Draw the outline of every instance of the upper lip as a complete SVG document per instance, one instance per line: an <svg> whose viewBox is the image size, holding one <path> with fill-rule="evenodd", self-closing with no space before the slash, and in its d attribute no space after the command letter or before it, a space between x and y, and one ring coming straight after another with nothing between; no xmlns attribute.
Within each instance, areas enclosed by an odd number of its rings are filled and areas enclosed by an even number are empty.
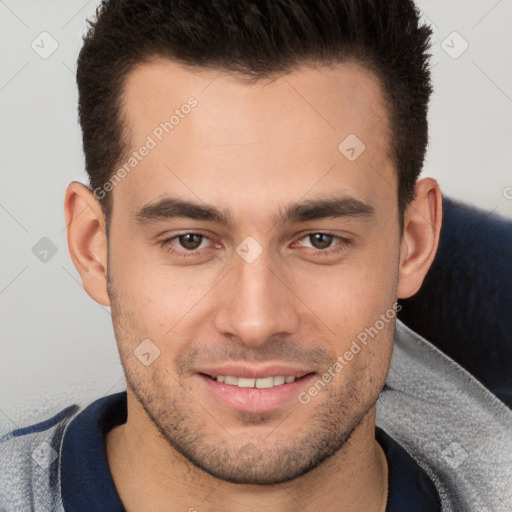
<svg viewBox="0 0 512 512"><path fill-rule="evenodd" d="M206 374L212 377L216 377L220 375L225 376L230 376L246 378L264 378L272 376L288 376L301 377L309 373L312 373L312 370L297 366L292 366L275 364L255 367L255 366L244 365L231 363L219 366L203 368L198 373Z"/></svg>

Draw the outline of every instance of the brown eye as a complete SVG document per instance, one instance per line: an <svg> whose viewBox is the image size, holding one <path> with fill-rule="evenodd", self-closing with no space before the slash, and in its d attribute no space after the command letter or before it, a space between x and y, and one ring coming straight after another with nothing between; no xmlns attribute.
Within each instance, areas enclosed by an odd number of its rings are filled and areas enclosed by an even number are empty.
<svg viewBox="0 0 512 512"><path fill-rule="evenodd" d="M322 233L316 233L308 235L308 237L310 242L313 247L317 249L325 249L330 247L333 241L333 235Z"/></svg>
<svg viewBox="0 0 512 512"><path fill-rule="evenodd" d="M192 233L187 233L177 237L180 244L183 248L190 250L195 250L200 246L203 239L203 235Z"/></svg>

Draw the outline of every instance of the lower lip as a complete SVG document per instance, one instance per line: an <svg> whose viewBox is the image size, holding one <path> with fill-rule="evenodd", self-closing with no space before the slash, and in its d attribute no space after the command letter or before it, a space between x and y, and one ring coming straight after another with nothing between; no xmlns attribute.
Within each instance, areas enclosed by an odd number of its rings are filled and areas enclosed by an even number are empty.
<svg viewBox="0 0 512 512"><path fill-rule="evenodd" d="M292 401L298 402L298 395L303 389L308 387L313 379L315 374L311 373L294 381L294 382L268 388L261 389L257 388L243 388L219 382L200 373L199 377L206 387L209 393L218 401L231 409L240 411L258 413L271 411L283 406Z"/></svg>

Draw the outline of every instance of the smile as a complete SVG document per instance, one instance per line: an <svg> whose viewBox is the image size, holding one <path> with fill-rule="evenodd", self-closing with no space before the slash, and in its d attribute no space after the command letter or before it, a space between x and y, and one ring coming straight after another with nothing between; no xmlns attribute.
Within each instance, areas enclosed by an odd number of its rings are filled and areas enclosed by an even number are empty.
<svg viewBox="0 0 512 512"><path fill-rule="evenodd" d="M289 376L270 376L262 378L252 378L220 375L215 377L211 377L219 383L223 383L231 386L235 386L243 388L253 388L264 389L291 383L301 377Z"/></svg>
<svg viewBox="0 0 512 512"><path fill-rule="evenodd" d="M258 413L268 412L285 406L296 407L298 394L309 386L315 378L315 372L304 372L304 369L295 369L294 373L288 368L280 367L272 369L245 371L231 367L231 372L210 371L206 373L201 372L196 374L205 390L214 401L231 410ZM237 376L236 373L246 373L242 376Z"/></svg>

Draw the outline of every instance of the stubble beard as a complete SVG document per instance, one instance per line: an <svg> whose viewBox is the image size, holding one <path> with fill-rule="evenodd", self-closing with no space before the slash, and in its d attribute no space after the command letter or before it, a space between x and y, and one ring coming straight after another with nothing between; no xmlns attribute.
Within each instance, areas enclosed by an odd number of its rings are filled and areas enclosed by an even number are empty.
<svg viewBox="0 0 512 512"><path fill-rule="evenodd" d="M300 404L297 399L297 408L312 407L311 411L295 436L282 437L278 431L298 426L293 414L276 419L276 413L239 413L236 417L241 425L246 427L243 435L233 436L223 424L223 418L207 403L201 403L189 393L176 375L157 363L145 369L133 354L133 349L145 336L134 315L122 304L110 277L107 281L115 334L129 392L133 393L157 431L167 442L171 452L178 452L192 465L220 480L240 484L265 485L277 484L293 480L309 472L346 447L348 441L376 402L381 389L364 394L357 385L358 379L354 377L342 386L326 388L308 404ZM251 430L258 429L259 433L253 436Z"/></svg>

